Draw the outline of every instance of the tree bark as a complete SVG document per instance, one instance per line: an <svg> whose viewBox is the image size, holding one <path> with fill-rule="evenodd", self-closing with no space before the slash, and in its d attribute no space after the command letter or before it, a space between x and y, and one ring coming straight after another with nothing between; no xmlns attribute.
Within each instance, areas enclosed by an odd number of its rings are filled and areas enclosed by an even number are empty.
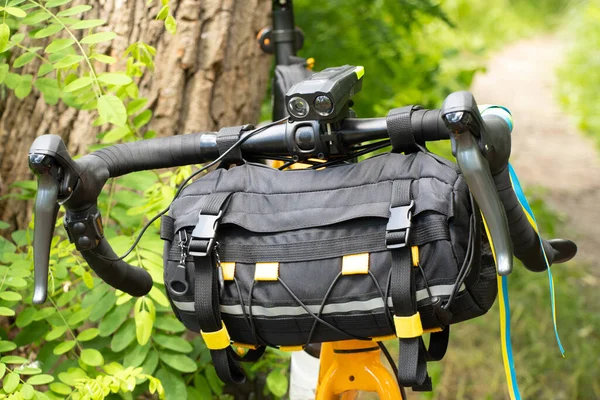
<svg viewBox="0 0 600 400"><path fill-rule="evenodd" d="M154 20L160 8L160 0L155 0L149 7L146 0L102 0L94 2L94 9L86 14L86 18L101 18L107 21L108 29L119 35L102 51L120 60L106 70L124 70L124 52L128 45L140 40L157 48L155 73L148 72L139 79L140 95L149 99L149 107L155 115L149 127L162 136L202 131L213 131L223 126L256 122L259 116L261 102L266 91L270 57L262 53L255 39L260 29L269 24L271 0L170 0L172 12L177 21L177 32L174 36L166 32L162 21ZM0 100L0 195L9 193L11 183L32 178L27 166L27 152L35 137L48 133L60 134L73 154L85 153L88 146L94 143L101 129L91 125L97 114L69 108L59 102L56 106L48 106L35 88L25 100L19 100L9 90L5 99ZM9 222L15 227L23 227L30 216L30 211L25 202L14 199L6 199L0 202L0 219ZM35 73L40 64L33 63L24 67L23 73Z"/></svg>

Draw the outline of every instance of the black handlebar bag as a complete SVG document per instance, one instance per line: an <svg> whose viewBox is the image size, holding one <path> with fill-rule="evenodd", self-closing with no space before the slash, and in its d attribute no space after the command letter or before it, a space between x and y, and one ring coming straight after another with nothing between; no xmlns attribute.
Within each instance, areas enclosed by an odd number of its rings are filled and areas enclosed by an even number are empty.
<svg viewBox="0 0 600 400"><path fill-rule="evenodd" d="M281 171L262 165L248 163L228 169L218 169L205 175L185 188L162 222L161 235L165 241L165 286L174 311L188 329L202 333L221 379L239 383L245 379L237 361L258 359L267 345L293 351L311 343L355 339L379 341L394 336L400 339L399 383L417 390L432 390L425 362L442 359L447 346L449 325L482 315L492 306L497 293L494 262L482 230L479 212L473 202L464 179L456 165L425 151L407 154L383 154L355 164L346 164L319 170L297 170ZM242 359L231 346L251 348ZM429 348L425 346L421 336L431 332Z"/></svg>

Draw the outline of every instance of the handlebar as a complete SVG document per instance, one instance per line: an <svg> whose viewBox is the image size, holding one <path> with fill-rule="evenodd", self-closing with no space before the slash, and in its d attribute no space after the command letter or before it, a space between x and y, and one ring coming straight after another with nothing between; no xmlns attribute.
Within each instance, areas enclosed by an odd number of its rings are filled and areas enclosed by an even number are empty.
<svg viewBox="0 0 600 400"><path fill-rule="evenodd" d="M30 166L38 177L39 184L34 241L36 284L34 302L41 303L46 298L49 248L58 202L66 207L65 225L71 239L94 271L109 284L134 296L146 295L152 287L152 281L148 272L118 259L103 235L100 215L96 206L97 197L108 179L137 171L217 161L220 155L216 132L205 132L115 145L99 150L74 161L70 157L60 137L53 135L44 135L37 138L30 149ZM423 145L428 141L451 140L454 154L475 199L481 208L489 227L496 256L499 273L505 276L512 268L512 251L532 271L544 271L546 266L538 234L527 218L513 190L508 172L508 162L512 124L498 112L481 115L471 93L459 92L449 96L440 110L415 109L410 115L410 126L404 126L399 135L412 135L414 142ZM368 141L390 138L386 118L357 119L349 118L326 129L316 121L302 122L287 121L240 133L240 150L245 158L265 158L279 156L293 156L295 161L313 157L326 158L342 157L355 145ZM549 263L567 261L575 255L577 249L574 243L567 240L556 239L551 241L541 240Z"/></svg>

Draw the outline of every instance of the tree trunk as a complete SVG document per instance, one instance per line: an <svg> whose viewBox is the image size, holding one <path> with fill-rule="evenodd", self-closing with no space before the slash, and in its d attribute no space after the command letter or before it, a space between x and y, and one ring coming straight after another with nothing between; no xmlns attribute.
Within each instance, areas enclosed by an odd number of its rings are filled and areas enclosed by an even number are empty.
<svg viewBox="0 0 600 400"><path fill-rule="evenodd" d="M117 58L118 62L109 67L110 70L124 70L124 52L128 45L140 40L157 48L155 73L147 73L139 80L140 96L149 99L149 107L155 114L149 127L162 136L202 131L212 131L224 126L256 122L259 116L261 102L266 90L270 58L262 53L255 39L258 31L269 23L271 0L171 0L171 10L177 21L177 32L174 36L166 32L162 21L155 20L161 1L155 0L147 7L147 0L102 0L94 3L94 9L87 14L87 18L101 18L107 21L108 28L119 35L107 47L105 53ZM59 102L56 106L48 106L35 88L25 100L19 100L10 91L0 103L0 194L6 195L12 182L32 178L27 166L27 152L35 137L48 133L61 134L72 153L85 153L88 146L94 143L101 128L91 127L96 114L69 108ZM22 228L30 216L30 211L25 202L14 199L0 201L0 219ZM33 63L24 67L23 73L35 73L40 64Z"/></svg>

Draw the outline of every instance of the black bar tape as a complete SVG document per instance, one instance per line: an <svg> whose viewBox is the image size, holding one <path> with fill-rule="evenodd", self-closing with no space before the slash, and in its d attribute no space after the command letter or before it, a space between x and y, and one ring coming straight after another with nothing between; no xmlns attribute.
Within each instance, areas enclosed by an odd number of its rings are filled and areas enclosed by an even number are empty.
<svg viewBox="0 0 600 400"><path fill-rule="evenodd" d="M521 205L518 200L511 183L508 167L508 165L493 177L500 199L505 208L515 255L518 259L522 261L526 268L532 271L538 272L545 271L547 268L538 235L530 223ZM555 251L550 244L546 240L542 239L543 246L550 266L554 262Z"/></svg>
<svg viewBox="0 0 600 400"><path fill-rule="evenodd" d="M116 177L137 171L180 166L204 162L201 150L201 139L203 132L194 134L180 135L169 137L152 139L115 145L97 151L90 154L105 160L111 177Z"/></svg>
<svg viewBox="0 0 600 400"><path fill-rule="evenodd" d="M445 125L443 120L441 117L441 110L439 109L428 110L422 109L414 110L411 116L411 124L414 137L417 143L423 144L428 141L433 141L446 140L450 138L450 133Z"/></svg>
<svg viewBox="0 0 600 400"><path fill-rule="evenodd" d="M122 260L116 261L108 261L103 258L116 259L117 256L110 246L106 238L102 238L98 246L92 250L80 251L83 257L95 273L110 286L137 297L146 295L151 289L153 284L152 278L147 271L142 268L133 266Z"/></svg>

